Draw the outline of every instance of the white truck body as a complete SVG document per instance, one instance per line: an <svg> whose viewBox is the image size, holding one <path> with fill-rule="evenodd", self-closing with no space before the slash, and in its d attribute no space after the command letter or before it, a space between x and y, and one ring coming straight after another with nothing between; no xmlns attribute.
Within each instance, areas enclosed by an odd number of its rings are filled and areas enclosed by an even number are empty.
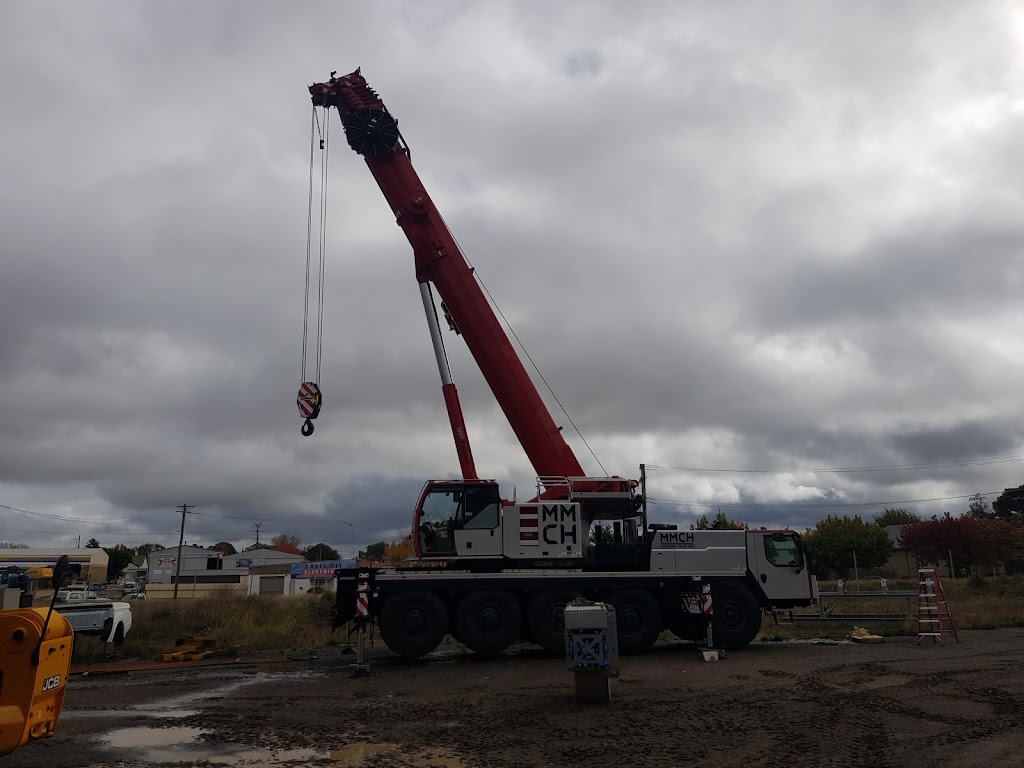
<svg viewBox="0 0 1024 768"><path fill-rule="evenodd" d="M113 643L120 645L131 628L132 624L131 606L126 602L98 600L82 600L73 602L58 602L55 606L55 611L61 614L71 625L75 633L88 636L99 636L103 643Z"/></svg>

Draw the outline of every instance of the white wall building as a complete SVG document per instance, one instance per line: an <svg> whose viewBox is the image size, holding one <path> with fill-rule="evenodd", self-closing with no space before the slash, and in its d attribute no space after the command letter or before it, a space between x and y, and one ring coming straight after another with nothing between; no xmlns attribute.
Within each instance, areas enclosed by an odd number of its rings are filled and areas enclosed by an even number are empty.
<svg viewBox="0 0 1024 768"><path fill-rule="evenodd" d="M178 571L179 548L175 547L150 552L147 559L149 584L174 584L175 573L179 573L179 583L187 584L241 583L242 578L248 575L251 567L269 565L286 565L304 560L303 556L266 549L252 550L225 557L220 551L187 544L180 549L181 565Z"/></svg>

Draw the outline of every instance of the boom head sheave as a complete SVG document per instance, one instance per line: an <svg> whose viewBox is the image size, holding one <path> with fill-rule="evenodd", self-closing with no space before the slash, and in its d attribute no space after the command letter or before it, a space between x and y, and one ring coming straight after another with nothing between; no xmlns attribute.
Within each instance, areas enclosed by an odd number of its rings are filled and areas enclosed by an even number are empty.
<svg viewBox="0 0 1024 768"><path fill-rule="evenodd" d="M360 155L368 157L382 157L394 151L401 137L396 119L390 114L376 92L370 88L358 69L353 72L339 78L332 76L328 82L315 84L309 87L313 105L329 108L336 107L341 117L349 146Z"/></svg>

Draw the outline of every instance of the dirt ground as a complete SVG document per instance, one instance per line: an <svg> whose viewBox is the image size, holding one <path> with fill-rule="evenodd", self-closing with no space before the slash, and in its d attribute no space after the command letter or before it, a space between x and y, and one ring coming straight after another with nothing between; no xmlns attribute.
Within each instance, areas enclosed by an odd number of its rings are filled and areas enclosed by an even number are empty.
<svg viewBox="0 0 1024 768"><path fill-rule="evenodd" d="M1 759L2 766L279 766L488 768L682 766L758 766L811 767L1024 766L1024 629L961 632L961 643L916 645L916 638L891 638L878 646L843 643L757 643L718 662L704 662L694 645L662 643L651 654L623 659L621 677L613 683L611 704L585 705L575 703L573 679L560 660L525 651L490 661L478 661L454 645L417 664L396 661L380 645L371 653L373 676L351 679L347 654L256 665L72 676L58 735Z"/></svg>

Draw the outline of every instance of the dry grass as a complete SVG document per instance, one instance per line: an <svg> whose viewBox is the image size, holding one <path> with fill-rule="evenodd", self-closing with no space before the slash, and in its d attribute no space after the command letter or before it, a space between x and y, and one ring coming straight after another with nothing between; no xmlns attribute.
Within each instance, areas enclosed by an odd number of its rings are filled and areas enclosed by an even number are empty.
<svg viewBox="0 0 1024 768"><path fill-rule="evenodd" d="M343 632L331 634L328 615L334 599L333 593L295 597L248 596L225 592L207 598L132 602L133 623L120 656L142 660L159 660L162 654L174 650L175 639L195 635L211 636L238 655L269 655L320 649L344 642ZM1024 576L945 580L943 586L958 628L983 629L1024 626ZM764 617L761 634L762 640L847 638L855 624L883 636L916 634L916 620L906 622L853 620L775 625L771 617ZM850 597L835 601L835 613L872 613L905 614L916 612L916 598L879 600ZM74 662L89 663L103 659L103 647L95 638L76 639ZM878 590L878 581L846 582L846 592ZM888 580L889 590L917 590L917 581ZM821 591L835 591L835 583L821 583ZM817 607L803 612L817 613Z"/></svg>
<svg viewBox="0 0 1024 768"><path fill-rule="evenodd" d="M143 660L158 660L165 653L174 651L176 639L196 635L214 637L219 646L239 655L257 655L312 650L338 644L343 638L338 634L331 635L329 614L334 598L333 593L296 597L250 596L225 591L206 598L132 602L133 625L118 656ZM97 639L81 638L76 640L73 660L78 664L103 659L104 648Z"/></svg>

